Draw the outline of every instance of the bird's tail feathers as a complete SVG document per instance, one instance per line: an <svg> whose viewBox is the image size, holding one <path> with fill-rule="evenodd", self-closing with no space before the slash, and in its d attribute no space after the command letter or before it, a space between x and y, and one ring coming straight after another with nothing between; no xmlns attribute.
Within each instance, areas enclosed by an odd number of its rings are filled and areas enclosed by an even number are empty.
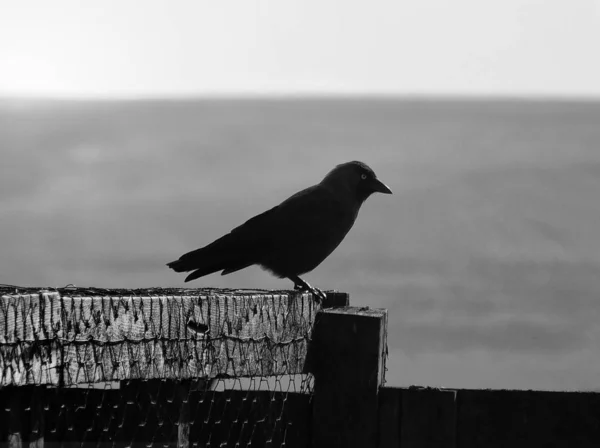
<svg viewBox="0 0 600 448"><path fill-rule="evenodd" d="M244 261L242 261L236 264L231 264L226 267L221 273L221 275L225 275L238 271L247 267L251 266L253 263Z"/></svg>
<svg viewBox="0 0 600 448"><path fill-rule="evenodd" d="M226 275L233 272L243 269L253 264L244 261L243 262L233 263L235 264L228 263L226 264L215 262L212 263L203 267L195 266L196 270L186 277L185 282L188 282L201 277L211 274L220 270L222 270L221 275Z"/></svg>
<svg viewBox="0 0 600 448"><path fill-rule="evenodd" d="M184 279L186 283L196 279L215 272L221 269L222 268L207 267L209 268L195 270Z"/></svg>
<svg viewBox="0 0 600 448"><path fill-rule="evenodd" d="M223 271L222 276L237 271L253 264L248 258L248 254L246 250L233 249L222 241L218 240L210 245L185 254L178 260L168 263L167 266L177 272L184 272L195 271L186 277L185 282L187 282L218 271Z"/></svg>
<svg viewBox="0 0 600 448"><path fill-rule="evenodd" d="M188 271L187 265L184 260L181 259L177 260L167 263L167 266L172 269L176 272L184 272Z"/></svg>

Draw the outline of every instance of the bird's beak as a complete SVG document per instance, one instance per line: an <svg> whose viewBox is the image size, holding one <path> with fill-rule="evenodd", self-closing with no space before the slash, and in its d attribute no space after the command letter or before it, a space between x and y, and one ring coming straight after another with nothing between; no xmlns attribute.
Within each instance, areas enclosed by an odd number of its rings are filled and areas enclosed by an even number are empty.
<svg viewBox="0 0 600 448"><path fill-rule="evenodd" d="M377 179L374 179L371 186L373 191L385 194L392 194L392 192L390 188L383 183Z"/></svg>

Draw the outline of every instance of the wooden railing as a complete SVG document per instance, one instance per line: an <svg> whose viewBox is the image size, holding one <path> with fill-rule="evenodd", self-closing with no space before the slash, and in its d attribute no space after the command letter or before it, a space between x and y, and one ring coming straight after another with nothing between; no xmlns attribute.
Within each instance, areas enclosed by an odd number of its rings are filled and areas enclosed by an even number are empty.
<svg viewBox="0 0 600 448"><path fill-rule="evenodd" d="M88 291L2 292L0 309L0 446L98 445L111 441L115 445L229 446L250 446L397 448L436 447L600 447L600 393L409 388L385 387L387 310L350 307L347 293L329 293L323 304L308 294L283 291L155 290L145 295L138 291ZM297 377L309 373L314 377L314 387L299 391L289 387ZM228 390L226 382L262 379L263 386ZM140 409L149 414L139 416Z"/></svg>

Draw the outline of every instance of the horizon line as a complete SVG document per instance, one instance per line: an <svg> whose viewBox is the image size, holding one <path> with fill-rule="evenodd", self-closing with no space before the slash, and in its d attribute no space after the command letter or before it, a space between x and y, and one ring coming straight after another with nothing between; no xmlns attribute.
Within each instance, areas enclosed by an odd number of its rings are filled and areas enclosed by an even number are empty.
<svg viewBox="0 0 600 448"><path fill-rule="evenodd" d="M147 94L113 95L85 94L62 95L46 94L10 94L0 92L0 101L23 102L155 102L180 102L210 100L352 100L359 99L441 101L448 100L471 101L554 101L577 102L600 102L600 94L595 94L533 93L474 93L470 92L448 93L443 92L437 93L370 92L322 92L318 91L310 92L290 92L201 92L166 94L167 93Z"/></svg>

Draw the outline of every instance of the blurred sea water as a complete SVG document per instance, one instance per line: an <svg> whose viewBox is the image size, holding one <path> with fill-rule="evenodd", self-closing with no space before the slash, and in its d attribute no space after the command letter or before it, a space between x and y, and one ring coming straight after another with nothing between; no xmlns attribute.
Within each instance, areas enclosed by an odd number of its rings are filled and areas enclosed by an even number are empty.
<svg viewBox="0 0 600 448"><path fill-rule="evenodd" d="M352 304L389 308L389 355L387 380L390 385L555 389L599 389L600 378L600 103L567 101L391 99L358 98L352 99L275 99L90 102L0 100L0 283L37 286L65 286L138 287L183 285L183 278L165 268L165 264L187 251L205 245L247 219L321 179L336 164L351 160L366 161L394 192L393 196L375 195L366 202L352 231L335 253L305 279L318 287L350 292ZM223 277L216 274L197 281L196 286L286 288L292 284L254 268Z"/></svg>

